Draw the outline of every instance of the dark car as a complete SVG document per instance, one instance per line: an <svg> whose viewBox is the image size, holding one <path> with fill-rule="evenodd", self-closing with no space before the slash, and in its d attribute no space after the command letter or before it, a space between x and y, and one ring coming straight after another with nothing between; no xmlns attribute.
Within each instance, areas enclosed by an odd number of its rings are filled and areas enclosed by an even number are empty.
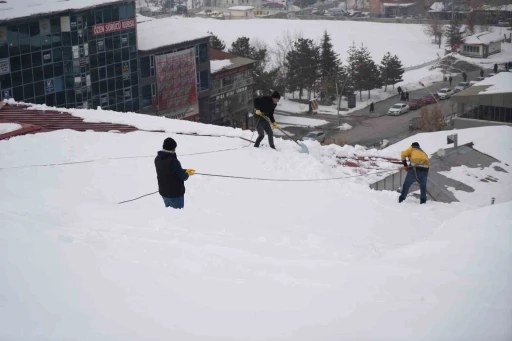
<svg viewBox="0 0 512 341"><path fill-rule="evenodd" d="M431 94L424 96L422 99L424 103L424 105L432 104L437 102L438 100L439 102L439 96L436 94L432 95Z"/></svg>
<svg viewBox="0 0 512 341"><path fill-rule="evenodd" d="M414 99L410 99L407 104L408 104L411 110L416 110L424 106L425 104L423 98L412 98Z"/></svg>

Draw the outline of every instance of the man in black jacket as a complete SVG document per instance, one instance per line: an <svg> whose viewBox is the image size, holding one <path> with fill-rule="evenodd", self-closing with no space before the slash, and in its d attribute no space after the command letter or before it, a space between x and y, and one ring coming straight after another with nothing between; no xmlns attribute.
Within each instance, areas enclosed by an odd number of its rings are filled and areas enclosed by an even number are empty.
<svg viewBox="0 0 512 341"><path fill-rule="evenodd" d="M176 155L175 151L177 144L175 140L171 138L165 138L163 145L163 150L159 151L154 162L156 168L159 192L163 199L166 207L171 207L176 209L180 209L184 208L184 199L185 189L184 182L191 176L195 174L195 170L191 169L183 169Z"/></svg>
<svg viewBox="0 0 512 341"><path fill-rule="evenodd" d="M273 140L273 134L272 127L277 130L278 126L274 118L274 111L276 106L280 99L280 94L275 90L271 96L264 96L258 97L254 99L254 106L256 110L258 138L256 140L254 146L258 148L265 135L265 131L267 133L270 147L276 149ZM271 122L272 128L269 122Z"/></svg>

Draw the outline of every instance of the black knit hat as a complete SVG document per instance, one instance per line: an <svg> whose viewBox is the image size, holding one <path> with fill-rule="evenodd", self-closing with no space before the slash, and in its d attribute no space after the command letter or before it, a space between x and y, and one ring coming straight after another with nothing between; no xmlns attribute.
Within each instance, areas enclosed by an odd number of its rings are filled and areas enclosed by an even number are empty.
<svg viewBox="0 0 512 341"><path fill-rule="evenodd" d="M170 137L165 139L163 145L163 149L169 151L173 151L176 149L177 145L176 141Z"/></svg>
<svg viewBox="0 0 512 341"><path fill-rule="evenodd" d="M281 95L276 91L273 92L271 97L273 98L280 99L281 97Z"/></svg>
<svg viewBox="0 0 512 341"><path fill-rule="evenodd" d="M420 147L419 143L415 142L413 142L411 146L416 148L420 148Z"/></svg>

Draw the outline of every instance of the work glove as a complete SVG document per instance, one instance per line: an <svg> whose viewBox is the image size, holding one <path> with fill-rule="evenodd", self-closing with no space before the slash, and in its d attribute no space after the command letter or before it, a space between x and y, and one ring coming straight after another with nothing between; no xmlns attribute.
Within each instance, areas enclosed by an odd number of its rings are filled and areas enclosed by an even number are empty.
<svg viewBox="0 0 512 341"><path fill-rule="evenodd" d="M278 126L276 122L275 122L273 123L272 124L272 125L274 129L278 129Z"/></svg>
<svg viewBox="0 0 512 341"><path fill-rule="evenodd" d="M193 169L186 169L185 171L189 176L193 176L195 174L195 170Z"/></svg>
<svg viewBox="0 0 512 341"><path fill-rule="evenodd" d="M262 116L262 112L260 110L256 110L256 115L261 116Z"/></svg>

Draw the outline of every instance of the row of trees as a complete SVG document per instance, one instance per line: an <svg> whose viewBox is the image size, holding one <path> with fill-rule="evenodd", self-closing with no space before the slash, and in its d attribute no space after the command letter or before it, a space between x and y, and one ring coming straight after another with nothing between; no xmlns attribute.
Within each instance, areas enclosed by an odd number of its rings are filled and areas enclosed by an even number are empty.
<svg viewBox="0 0 512 341"><path fill-rule="evenodd" d="M404 69L398 57L388 52L382 59L379 65L374 62L366 46L356 47L355 43L348 49L348 58L344 66L338 55L334 50L330 36L326 30L319 44L312 40L298 36L294 37L288 34L278 41L273 52L273 63L269 63L270 55L268 48L262 43L257 41L252 42L246 37L241 37L233 42L228 52L258 61L255 71L256 89L280 89L294 93L298 91L301 100L306 92L308 98L318 95L322 98L331 99L338 94L346 94L358 91L362 100L362 91L368 91L368 98L371 94L371 90L385 86L385 92L388 85L393 85L401 81ZM220 50L226 50L226 44L214 34L211 39L211 47Z"/></svg>

